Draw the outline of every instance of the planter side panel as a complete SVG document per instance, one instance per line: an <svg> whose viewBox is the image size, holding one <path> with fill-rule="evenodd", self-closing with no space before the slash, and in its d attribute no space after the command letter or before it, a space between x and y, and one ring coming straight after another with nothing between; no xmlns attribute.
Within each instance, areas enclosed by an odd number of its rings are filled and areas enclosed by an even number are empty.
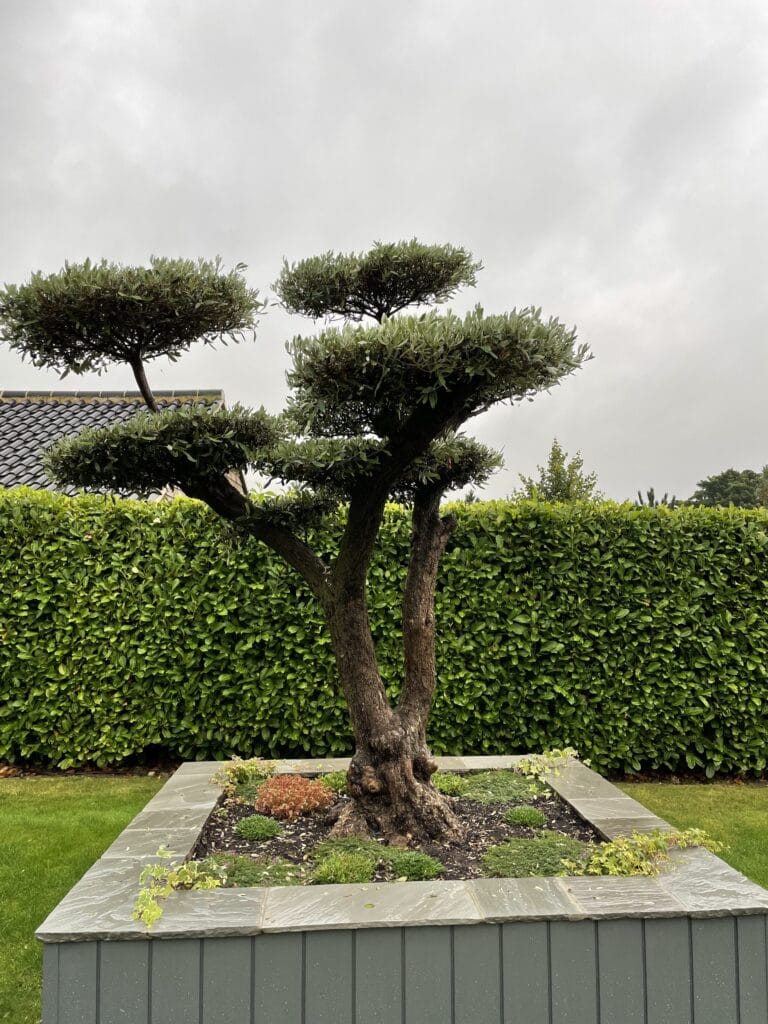
<svg viewBox="0 0 768 1024"><path fill-rule="evenodd" d="M767 1024L768 996L765 914L745 917L630 919L537 922L514 924L325 930L245 936L47 944L45 951L43 1024L198 1024L304 1024L500 1024L694 1024Z"/></svg>

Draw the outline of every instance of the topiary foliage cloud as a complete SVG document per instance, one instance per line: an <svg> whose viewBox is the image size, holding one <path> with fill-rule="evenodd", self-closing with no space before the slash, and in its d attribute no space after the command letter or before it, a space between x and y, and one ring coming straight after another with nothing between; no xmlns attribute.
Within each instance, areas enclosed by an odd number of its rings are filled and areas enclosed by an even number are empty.
<svg viewBox="0 0 768 1024"><path fill-rule="evenodd" d="M125 267L103 260L99 262L67 263L62 271L47 276L37 271L25 285L7 285L0 292L0 337L38 366L56 369L63 373L103 372L111 363L124 362L130 365L165 355L174 361L195 342L237 340L254 327L256 314L264 305L244 281L242 263L225 274L220 261L152 258L148 267Z"/></svg>
<svg viewBox="0 0 768 1024"><path fill-rule="evenodd" d="M348 254L327 253L291 264L284 260L283 271L273 286L287 311L316 318L335 316L356 320L368 316L379 321L410 306L446 302L461 286L474 286L481 264L462 248L446 245L425 245L415 240L386 244L376 243L368 253Z"/></svg>

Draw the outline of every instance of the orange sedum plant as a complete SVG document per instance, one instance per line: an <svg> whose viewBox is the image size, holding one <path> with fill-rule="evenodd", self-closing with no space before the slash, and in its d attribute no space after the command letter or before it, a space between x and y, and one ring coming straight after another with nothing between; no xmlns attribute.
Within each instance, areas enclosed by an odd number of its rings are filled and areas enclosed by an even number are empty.
<svg viewBox="0 0 768 1024"><path fill-rule="evenodd" d="M337 799L336 793L323 782L296 775L281 775L269 778L260 787L254 806L257 811L271 815L276 818L290 820L310 812L327 810Z"/></svg>

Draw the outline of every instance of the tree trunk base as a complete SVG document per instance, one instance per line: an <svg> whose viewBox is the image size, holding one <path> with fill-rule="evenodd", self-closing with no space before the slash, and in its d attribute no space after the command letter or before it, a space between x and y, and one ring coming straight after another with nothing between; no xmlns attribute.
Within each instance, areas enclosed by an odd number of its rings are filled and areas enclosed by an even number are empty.
<svg viewBox="0 0 768 1024"><path fill-rule="evenodd" d="M332 830L331 836L378 836L391 844L404 847L422 842L438 840L449 844L461 842L465 831L448 800L433 787L430 780L437 765L423 749L415 755L404 755L374 764L372 759L355 754L348 773L348 791L353 800L342 812Z"/></svg>

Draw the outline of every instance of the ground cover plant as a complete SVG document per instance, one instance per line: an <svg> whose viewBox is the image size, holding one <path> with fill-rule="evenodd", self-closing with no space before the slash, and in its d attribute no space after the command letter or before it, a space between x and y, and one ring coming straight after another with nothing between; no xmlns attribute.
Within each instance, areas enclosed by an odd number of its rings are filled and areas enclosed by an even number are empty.
<svg viewBox="0 0 768 1024"><path fill-rule="evenodd" d="M147 493L171 485L202 501L240 532L269 546L301 576L322 609L356 743L346 785L350 799L334 827L337 834L380 832L393 840L462 838L463 830L447 798L430 783L436 766L427 744L427 725L436 684L434 596L440 561L457 520L440 512L440 499L451 488L483 482L500 463L499 455L459 432L469 419L501 402L517 403L557 384L589 358L573 331L532 307L492 316L478 307L464 317L430 311L418 316L403 314L412 307L434 307L474 282L481 264L455 246L425 246L413 240L346 256L332 253L284 266L275 288L286 310L314 317L341 317L346 323L291 342L290 401L281 418L243 409L158 411L146 373L146 362L163 354L175 359L195 341L235 338L252 327L260 303L236 269L225 275L218 264L155 260L148 269L86 263L0 291L0 335L38 365L76 373L118 362L130 365L150 412L123 425L62 440L46 457L53 477L71 484ZM390 701L379 669L367 605L368 574L387 501L404 499L411 511L411 542L402 602L403 673L398 703ZM335 514L340 501L346 504L346 522L335 553L326 559L312 547L308 530ZM250 467L296 489L254 502L243 490L243 472Z"/></svg>
<svg viewBox="0 0 768 1024"><path fill-rule="evenodd" d="M140 776L88 776L0 778L0 904L3 924L0 934L0 1021L4 1024L38 1024L40 1017L40 987L41 949L32 932L161 786L163 779Z"/></svg>

